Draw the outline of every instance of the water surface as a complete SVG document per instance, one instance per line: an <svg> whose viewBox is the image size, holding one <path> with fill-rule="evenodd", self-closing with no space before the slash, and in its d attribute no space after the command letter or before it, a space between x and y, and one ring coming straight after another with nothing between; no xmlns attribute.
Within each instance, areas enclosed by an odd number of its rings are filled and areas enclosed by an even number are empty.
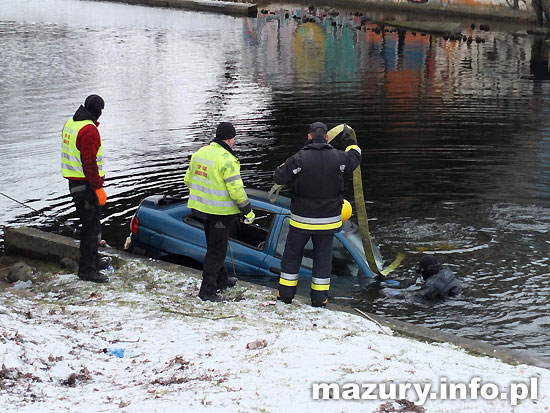
<svg viewBox="0 0 550 413"><path fill-rule="evenodd" d="M365 19L346 12L334 20L323 16L322 10L313 10L313 22L303 22L292 15L304 16L308 10L298 8L250 19L186 11L73 0L0 1L0 165L0 190L46 214L48 218L0 196L0 225L32 225L61 232L57 219L76 225L74 209L59 170L60 130L88 94L99 93L107 102L101 122L109 203L103 221L104 238L112 245L120 248L128 232L128 223L141 199L152 194L186 195L182 179L191 153L210 140L218 121L233 121L238 131L236 149L241 159L243 179L250 188L270 189L272 171L303 144L308 124L319 119L332 127L345 121L356 130L363 153L362 170L371 230L388 262L400 251L409 252L408 258L392 277L405 283L414 281L418 246L436 250L440 260L454 270L464 285L464 296L430 306L373 289L366 290L356 279L333 279L332 293L342 303L548 358L549 318L550 136L548 44L516 28L494 26L489 33L470 29L470 21L464 23L463 35L479 36L484 42L453 41L417 33L375 30L374 20L385 17L375 13ZM353 203L351 182L346 183L347 198Z"/></svg>

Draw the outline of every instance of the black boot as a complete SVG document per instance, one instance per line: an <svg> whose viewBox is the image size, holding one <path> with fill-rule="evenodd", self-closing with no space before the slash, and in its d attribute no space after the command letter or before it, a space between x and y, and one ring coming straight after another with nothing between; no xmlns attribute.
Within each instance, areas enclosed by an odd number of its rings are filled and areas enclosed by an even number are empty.
<svg viewBox="0 0 550 413"><path fill-rule="evenodd" d="M276 296L277 300L279 300L286 304L291 304L293 299L294 298L285 297L281 297L279 291L277 291L277 295Z"/></svg>
<svg viewBox="0 0 550 413"><path fill-rule="evenodd" d="M217 302L221 302L223 301L221 297L217 294L208 295L200 294L199 294L199 298L203 301Z"/></svg>
<svg viewBox="0 0 550 413"><path fill-rule="evenodd" d="M328 301L328 299L323 300L325 301L320 302L314 301L312 299L312 307L316 307L321 308L326 307L326 305Z"/></svg>
<svg viewBox="0 0 550 413"><path fill-rule="evenodd" d="M108 276L99 272L94 272L96 273L86 273L88 274L80 273L79 272L78 277L83 280L88 281L99 283L104 283L109 282L109 280Z"/></svg>
<svg viewBox="0 0 550 413"><path fill-rule="evenodd" d="M107 269L112 262L112 258L107 256L99 259L98 265L98 269L101 270Z"/></svg>
<svg viewBox="0 0 550 413"><path fill-rule="evenodd" d="M221 292L229 288L231 288L235 286L238 280L236 277L228 277L227 284L228 285L224 286L218 287L217 292Z"/></svg>

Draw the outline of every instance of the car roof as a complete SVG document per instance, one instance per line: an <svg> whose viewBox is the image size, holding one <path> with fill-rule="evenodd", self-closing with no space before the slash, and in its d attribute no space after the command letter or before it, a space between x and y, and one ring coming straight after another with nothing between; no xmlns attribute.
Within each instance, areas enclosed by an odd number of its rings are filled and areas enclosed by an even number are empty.
<svg viewBox="0 0 550 413"><path fill-rule="evenodd" d="M252 188L246 188L245 190L252 204L265 209L272 210L278 210L276 209L286 210L283 212L288 212L290 209L290 199L287 197L281 195L277 196L274 202L271 202L269 198L269 192Z"/></svg>

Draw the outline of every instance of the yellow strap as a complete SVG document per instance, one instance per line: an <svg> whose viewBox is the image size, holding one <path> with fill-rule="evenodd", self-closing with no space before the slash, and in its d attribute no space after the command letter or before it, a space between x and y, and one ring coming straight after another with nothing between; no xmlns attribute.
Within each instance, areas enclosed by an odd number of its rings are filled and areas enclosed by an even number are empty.
<svg viewBox="0 0 550 413"><path fill-rule="evenodd" d="M400 252L391 264L383 270L379 271L380 275L386 276L397 268L401 263L407 254Z"/></svg>
<svg viewBox="0 0 550 413"><path fill-rule="evenodd" d="M374 252L372 246L372 242L370 234L361 174L360 166L355 169L353 175L354 197L361 237L368 265L371 270L379 275L386 276L397 268L405 257L405 253L399 253L392 263L384 269L379 268L374 256ZM341 124L336 126L327 132L329 143L337 136L344 131L345 125L349 129L355 142L357 142L355 131L349 125ZM268 193L268 198L272 204L275 202L283 185L274 184ZM346 150L356 147L359 149L359 146L354 145L350 145ZM280 283L284 285L295 286L297 283L293 285L283 283L281 278ZM293 226L297 226L293 222ZM316 289L322 290L320 287Z"/></svg>
<svg viewBox="0 0 550 413"><path fill-rule="evenodd" d="M268 200L272 203L274 203L279 195L281 189L283 185L275 184L274 184L268 193Z"/></svg>
<svg viewBox="0 0 550 413"><path fill-rule="evenodd" d="M316 284L312 283L311 285L311 289L313 290L320 291L328 291L330 288L330 284Z"/></svg>
<svg viewBox="0 0 550 413"><path fill-rule="evenodd" d="M379 268L374 256L371 239L365 201L361 173L361 168L359 165L353 173L353 179L355 206L359 225L362 242L369 267L372 271L380 275L385 276L395 270L405 257L405 253L399 253L395 260L385 269ZM357 142L355 131L348 125L344 124L340 124L328 131L328 141L329 143L337 136L344 131L344 127L347 126L355 142Z"/></svg>
<svg viewBox="0 0 550 413"><path fill-rule="evenodd" d="M350 151L348 150L356 149L360 151L360 147L357 145L348 145L350 146L346 147L345 152Z"/></svg>

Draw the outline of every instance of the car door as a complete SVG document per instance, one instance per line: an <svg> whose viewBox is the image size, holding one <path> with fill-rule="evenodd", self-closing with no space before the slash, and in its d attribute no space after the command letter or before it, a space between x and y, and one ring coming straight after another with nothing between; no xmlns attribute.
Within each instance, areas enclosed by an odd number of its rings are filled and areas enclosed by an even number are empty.
<svg viewBox="0 0 550 413"><path fill-rule="evenodd" d="M332 275L339 276L356 276L362 273L361 267L358 263L354 254L350 250L351 248L349 243L340 233L336 233L333 239L333 247L332 251L333 255ZM289 217L285 217L281 221L277 239L274 243L271 253L267 256L260 269L265 275L278 276L281 271L281 261L289 229ZM310 239L304 249L304 253L299 273L300 276L311 276L313 264L313 245Z"/></svg>
<svg viewBox="0 0 550 413"><path fill-rule="evenodd" d="M254 208L256 218L254 222L250 224L245 223L243 219L239 219L230 230L229 245L225 263L228 273L232 274L252 276L261 274L260 266L264 261L267 255L266 250L268 240L275 220L275 216L273 212L264 210L259 208Z"/></svg>

